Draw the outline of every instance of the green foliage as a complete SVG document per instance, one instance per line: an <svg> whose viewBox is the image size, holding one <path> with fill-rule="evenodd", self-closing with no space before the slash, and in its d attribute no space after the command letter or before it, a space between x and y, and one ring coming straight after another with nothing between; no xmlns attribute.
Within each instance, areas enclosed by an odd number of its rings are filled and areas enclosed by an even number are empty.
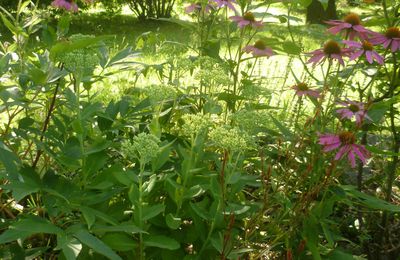
<svg viewBox="0 0 400 260"><path fill-rule="evenodd" d="M242 28L230 20L229 8L210 8L205 0L189 14L194 22L175 19L162 19L187 28L190 42L174 42L161 32L147 32L137 36L132 44L114 45L114 37L71 33L70 15L61 13L56 26L41 18L28 2L23 3L15 14L2 10L1 19L13 36L13 42L0 44L0 171L1 180L0 211L1 216L0 257L6 259L219 259L353 259L365 256L365 245L378 243L374 234L398 220L400 209L394 202L393 194L399 151L395 141L398 135L397 105L398 95L396 76L399 70L396 53L384 52L387 65L373 67L361 60L344 68L329 60L322 70L306 66L302 54L309 43L300 40L305 32L290 25L301 20L289 13L294 8L307 6L310 1L285 2L276 6L290 10L287 14L255 14L256 21L265 16L274 20L269 27L262 30L248 25ZM354 146L360 139L373 156L368 162L357 161L359 168L353 168L324 149L318 140L321 134L338 130L354 131L352 138L336 137ZM368 121L357 124L335 112L345 97L354 95L367 103ZM236 5L238 14L276 4L241 0ZM295 86L321 90L321 98L295 95ZM288 24L287 37L272 28L274 24ZM318 40L325 37L318 26L307 32ZM276 56L251 52L258 46L262 52L271 47ZM287 60L289 64L282 73L275 68ZM278 85L270 71L282 74ZM357 174L361 182L352 181Z"/></svg>

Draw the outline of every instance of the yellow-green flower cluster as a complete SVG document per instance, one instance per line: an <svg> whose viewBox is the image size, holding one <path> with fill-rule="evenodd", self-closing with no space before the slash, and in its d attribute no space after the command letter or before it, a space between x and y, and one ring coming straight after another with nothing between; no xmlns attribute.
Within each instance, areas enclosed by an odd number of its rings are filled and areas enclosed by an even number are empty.
<svg viewBox="0 0 400 260"><path fill-rule="evenodd" d="M182 133L186 136L193 136L200 132L201 131L205 130L209 127L211 126L211 121L208 115L198 114L186 114L182 116L183 121L184 119L184 124L182 128Z"/></svg>
<svg viewBox="0 0 400 260"><path fill-rule="evenodd" d="M236 112L230 117L234 124L237 125L240 129L245 131L249 133L253 133L257 132L258 128L264 127L266 126L269 119L268 114L264 111L247 110L243 109Z"/></svg>
<svg viewBox="0 0 400 260"><path fill-rule="evenodd" d="M220 148L227 150L231 152L239 152L250 148L251 139L248 134L235 127L236 128L231 128L227 126L220 126L210 131L209 135L211 140L213 144Z"/></svg>
<svg viewBox="0 0 400 260"><path fill-rule="evenodd" d="M159 145L160 141L155 135L145 133L141 133L133 138L133 143L126 141L122 143L121 150L122 154L129 159L138 159L141 163L145 164L149 162L153 159L156 158L159 152Z"/></svg>
<svg viewBox="0 0 400 260"><path fill-rule="evenodd" d="M97 49L92 46L83 48L77 49L70 52L63 53L57 57L59 61L63 63L65 68L71 72L76 74L85 75L91 74L95 68L99 63L99 59ZM68 39L72 42L83 39L88 38L95 38L91 35L87 35L77 34L72 36Z"/></svg>
<svg viewBox="0 0 400 260"><path fill-rule="evenodd" d="M225 86L231 84L230 78L228 74L228 70L214 59L209 57L202 57L196 60L195 64L198 69L195 75L195 79L202 82L205 86L209 87L216 86Z"/></svg>
<svg viewBox="0 0 400 260"><path fill-rule="evenodd" d="M156 103L166 100L176 99L177 93L174 87L169 85L158 85L154 84L147 86L144 90L145 94L150 98L151 102Z"/></svg>

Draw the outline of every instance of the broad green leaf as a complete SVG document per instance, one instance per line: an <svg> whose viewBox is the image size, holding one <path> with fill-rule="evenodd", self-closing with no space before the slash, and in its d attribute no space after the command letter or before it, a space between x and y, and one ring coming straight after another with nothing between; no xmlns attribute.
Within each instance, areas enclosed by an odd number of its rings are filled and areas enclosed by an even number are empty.
<svg viewBox="0 0 400 260"><path fill-rule="evenodd" d="M352 254L347 253L338 249L334 249L333 251L329 253L328 258L330 260L353 260L355 259Z"/></svg>
<svg viewBox="0 0 400 260"><path fill-rule="evenodd" d="M282 46L284 51L288 54L297 55L301 53L302 51L301 47L294 43L289 41L285 41Z"/></svg>
<svg viewBox="0 0 400 260"><path fill-rule="evenodd" d="M175 18L160 18L157 20L165 21L177 24L183 27L191 29L195 29L197 25L191 22L186 21L177 19Z"/></svg>
<svg viewBox="0 0 400 260"><path fill-rule="evenodd" d="M198 203L190 203L191 208L192 208L197 215L205 220L209 220L212 218L208 215L210 214L204 209L200 208L200 206L196 205L200 203Z"/></svg>
<svg viewBox="0 0 400 260"><path fill-rule="evenodd" d="M175 217L170 212L166 217L166 223L168 227L175 230L178 229L181 223L181 218Z"/></svg>
<svg viewBox="0 0 400 260"><path fill-rule="evenodd" d="M110 38L110 36L100 36L96 37L86 37L81 39L77 39L73 41L62 41L56 44L51 48L50 53L50 57L53 59L59 55L62 54L85 48L99 43L100 42Z"/></svg>
<svg viewBox="0 0 400 260"><path fill-rule="evenodd" d="M30 236L34 234L28 231L23 231L11 229L9 229L5 231L0 235L0 244L3 244L18 240L20 239L23 240Z"/></svg>
<svg viewBox="0 0 400 260"><path fill-rule="evenodd" d="M165 236L157 235L149 235L144 237L144 245L148 247L154 247L166 249L171 250L175 250L179 248L180 248L180 244L175 240L171 238Z"/></svg>
<svg viewBox="0 0 400 260"><path fill-rule="evenodd" d="M388 202L383 200L364 193L357 190L355 186L347 185L340 185L339 187L343 189L348 196L357 200L357 202L365 206L365 207L377 210L387 211L394 212L400 212L400 206L392 204Z"/></svg>
<svg viewBox="0 0 400 260"><path fill-rule="evenodd" d="M87 224L89 229L90 229L95 222L96 218L96 217L95 213L89 208L83 207L79 209L81 211L84 218Z"/></svg>
<svg viewBox="0 0 400 260"><path fill-rule="evenodd" d="M18 157L2 142L0 140L0 160L5 168L7 172L7 176L3 177L14 179L16 179L18 175L18 165L20 165L20 161Z"/></svg>
<svg viewBox="0 0 400 260"><path fill-rule="evenodd" d="M282 123L271 115L270 116L273 122L278 128L281 132L281 134L283 134L286 138L291 139L293 137L293 133L283 124L285 123Z"/></svg>
<svg viewBox="0 0 400 260"><path fill-rule="evenodd" d="M130 234L137 233L147 233L138 227L132 224L121 224L113 226L109 226L96 224L91 229L91 231L96 232L125 232Z"/></svg>
<svg viewBox="0 0 400 260"><path fill-rule="evenodd" d="M87 231L85 230L81 230L74 234L74 235L78 240L92 249L96 252L105 256L112 260L122 260L122 258L115 253L112 249L99 239L91 234Z"/></svg>
<svg viewBox="0 0 400 260"><path fill-rule="evenodd" d="M88 217L89 223L88 222L88 226L90 222L92 225L94 222L92 218L95 217L101 219L106 222L113 225L117 225L117 221L115 219L108 215L98 210L88 207L81 205L77 205L77 209L81 211L85 216L85 213Z"/></svg>
<svg viewBox="0 0 400 260"><path fill-rule="evenodd" d="M62 250L62 252L66 260L73 260L77 259L78 256L82 249L82 245L76 238L63 234L65 235L61 235L57 236L57 247L54 249L58 249Z"/></svg>
<svg viewBox="0 0 400 260"><path fill-rule="evenodd" d="M20 178L11 180L11 182L5 185L2 185L3 188L11 190L16 201L20 201L21 200L26 196L39 191L42 187L41 181L37 173L31 168L24 168L19 171L19 177Z"/></svg>
<svg viewBox="0 0 400 260"><path fill-rule="evenodd" d="M125 251L133 251L138 245L137 241L135 240L130 236L124 233L108 233L101 238L102 241L112 249L118 251L124 252Z"/></svg>
<svg viewBox="0 0 400 260"><path fill-rule="evenodd" d="M142 220L145 221L150 219L160 214L160 213L164 212L165 208L165 205L161 204L155 204L157 205L149 206L144 206L142 209Z"/></svg>
<svg viewBox="0 0 400 260"><path fill-rule="evenodd" d="M40 233L55 234L62 234L64 231L53 224L39 217L34 216L30 216L30 217L17 220L16 222L10 225L9 229L3 232L0 236L0 244L2 244L17 240L18 239L24 239L32 235Z"/></svg>
<svg viewBox="0 0 400 260"><path fill-rule="evenodd" d="M373 153L382 155L391 156L400 156L400 153L395 153L391 151L383 150L377 148L372 146L365 146L367 150L368 150Z"/></svg>
<svg viewBox="0 0 400 260"><path fill-rule="evenodd" d="M136 54L137 52L132 51L132 47L129 47L122 50L117 53L111 58L107 64L107 66L111 66L120 61L128 57L133 54Z"/></svg>

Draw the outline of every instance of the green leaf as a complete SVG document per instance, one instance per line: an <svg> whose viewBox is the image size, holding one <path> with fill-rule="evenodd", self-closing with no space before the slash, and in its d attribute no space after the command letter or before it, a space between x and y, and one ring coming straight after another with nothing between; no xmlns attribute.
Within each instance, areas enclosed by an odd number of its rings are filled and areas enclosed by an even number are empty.
<svg viewBox="0 0 400 260"><path fill-rule="evenodd" d="M142 220L145 221L150 219L154 217L163 212L164 212L165 208L165 205L161 204L156 204L156 205L148 207L149 206L144 206L142 209Z"/></svg>
<svg viewBox="0 0 400 260"><path fill-rule="evenodd" d="M106 222L113 225L117 225L117 221L115 219L108 215L98 210L88 207L82 205L78 205L77 208L79 210L85 215L86 214L89 220L88 225L91 223L92 224L94 223L93 218L93 216L97 218L101 219Z"/></svg>
<svg viewBox="0 0 400 260"><path fill-rule="evenodd" d="M11 179L17 179L18 173L18 165L20 165L20 161L18 157L2 142L0 140L0 160L5 168L7 172L7 176L3 176Z"/></svg>
<svg viewBox="0 0 400 260"><path fill-rule="evenodd" d="M160 18L157 20L165 21L177 24L183 27L191 29L195 29L196 28L196 24L191 22L186 21L177 19L175 18Z"/></svg>
<svg viewBox="0 0 400 260"><path fill-rule="evenodd" d="M391 151L381 150L375 147L371 146L365 146L366 149L373 153L382 155L391 156L400 156L400 153L395 153Z"/></svg>
<svg viewBox="0 0 400 260"><path fill-rule="evenodd" d="M0 244L6 243L20 239L24 239L30 236L38 233L57 234L62 234L63 230L51 223L39 217L33 216L29 216L29 217L17 220L16 222L10 225L9 229L3 232L0 236Z"/></svg>
<svg viewBox="0 0 400 260"><path fill-rule="evenodd" d="M80 209L85 220L87 224L89 229L90 229L95 222L96 218L96 216L92 210L90 208L82 207Z"/></svg>
<svg viewBox="0 0 400 260"><path fill-rule="evenodd" d="M278 120L271 115L269 116L271 117L273 122L278 128L285 137L291 139L293 137L293 133L283 124Z"/></svg>
<svg viewBox="0 0 400 260"><path fill-rule="evenodd" d="M81 39L77 39L73 41L63 41L56 44L51 48L50 53L50 57L53 59L58 56L58 55L63 54L88 47L110 38L110 36L99 36L97 37L86 37Z"/></svg>
<svg viewBox="0 0 400 260"><path fill-rule="evenodd" d="M211 218L209 214L205 210L205 209L200 208L200 206L196 205L200 203L198 203L190 203L191 208L192 208L197 215L205 220L210 220Z"/></svg>
<svg viewBox="0 0 400 260"><path fill-rule="evenodd" d="M99 239L91 234L85 230L81 230L74 234L74 235L77 239L87 246L92 249L96 252L105 256L112 260L122 260L122 258L115 253L112 249Z"/></svg>
<svg viewBox="0 0 400 260"><path fill-rule="evenodd" d="M353 260L355 259L352 254L347 253L342 251L338 249L334 249L333 251L329 253L328 258L330 260Z"/></svg>
<svg viewBox="0 0 400 260"><path fill-rule="evenodd" d="M301 53L302 51L301 47L294 43L295 42L288 41L286 42L284 42L282 46L284 51L288 54L297 55Z"/></svg>
<svg viewBox="0 0 400 260"><path fill-rule="evenodd" d="M349 185L340 185L339 187L344 190L346 194L350 197L354 199L359 203L365 206L365 207L377 210L387 211L394 212L400 212L400 206L395 205L383 200L364 193L357 190L355 186Z"/></svg>
<svg viewBox="0 0 400 260"><path fill-rule="evenodd" d="M8 19L1 13L0 12L0 16L3 22L3 23L13 34L17 35L21 33L25 36L23 37L25 37L29 36L21 30L23 29L17 27Z"/></svg>
<svg viewBox="0 0 400 260"><path fill-rule="evenodd" d="M123 252L126 251L131 251L135 249L138 245L138 244L133 238L126 234L122 233L110 233L105 235L101 238L104 243L114 250Z"/></svg>
<svg viewBox="0 0 400 260"><path fill-rule="evenodd" d="M144 239L144 245L148 247L154 247L166 249L171 250L175 250L179 248L180 248L180 244L175 240L171 238L165 236L157 235L153 235L149 236L145 236Z"/></svg>
<svg viewBox="0 0 400 260"><path fill-rule="evenodd" d="M82 245L76 238L63 234L65 235L61 235L57 236L57 245L56 249L61 249L64 256L65 256L66 260L73 260L77 259L78 256L82 249Z"/></svg>
<svg viewBox="0 0 400 260"><path fill-rule="evenodd" d="M129 47L122 50L117 53L111 58L107 64L107 66L111 66L120 61L126 58L131 55L137 53L132 51L132 47Z"/></svg>
<svg viewBox="0 0 400 260"><path fill-rule="evenodd" d="M170 213L166 216L166 223L168 227L174 230L178 229L180 226L181 222L181 218L175 217Z"/></svg>
<svg viewBox="0 0 400 260"><path fill-rule="evenodd" d="M11 190L16 201L20 201L21 200L28 195L37 192L41 189L42 186L41 181L37 173L31 168L24 168L20 170L19 178L18 179L14 179L8 184L0 186L2 187Z"/></svg>
<svg viewBox="0 0 400 260"><path fill-rule="evenodd" d="M94 232L125 232L130 234L137 233L146 233L146 232L135 225L131 224L121 224L113 226L100 225L96 224L90 229Z"/></svg>
<svg viewBox="0 0 400 260"><path fill-rule="evenodd" d="M9 229L5 231L0 235L0 244L8 243L14 241L19 240L19 239L23 240L28 237L34 234L28 231L23 231L11 229Z"/></svg>

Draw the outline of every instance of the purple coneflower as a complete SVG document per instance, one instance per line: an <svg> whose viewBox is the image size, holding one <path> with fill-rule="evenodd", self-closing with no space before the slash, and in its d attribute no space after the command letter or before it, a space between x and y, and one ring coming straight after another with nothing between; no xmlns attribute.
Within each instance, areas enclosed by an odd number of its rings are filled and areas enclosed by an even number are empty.
<svg viewBox="0 0 400 260"><path fill-rule="evenodd" d="M364 119L365 118L366 118L372 121L372 120L367 114L366 104L365 103L348 100L344 102L340 102L338 103L342 105L345 106L335 111L340 115L341 120L346 118L350 120L354 117L355 117L356 121L356 123L360 125Z"/></svg>
<svg viewBox="0 0 400 260"><path fill-rule="evenodd" d="M251 26L256 29L259 28L261 28L263 25L264 24L260 21L256 21L255 18L254 14L251 12L247 12L242 16L234 16L230 17L230 19L236 22L240 28L243 28L247 26Z"/></svg>
<svg viewBox="0 0 400 260"><path fill-rule="evenodd" d="M255 45L248 45L241 49L247 53L253 53L251 54L255 57L267 56L269 57L273 55L274 55L274 53L272 49L268 47L267 46L263 40L258 40L253 44Z"/></svg>
<svg viewBox="0 0 400 260"><path fill-rule="evenodd" d="M357 155L364 165L366 161L370 156L369 152L366 150L364 146L355 143L355 137L353 133L346 131L338 134L339 135L333 134L319 134L319 144L324 145L323 151L328 152L340 148L335 156L335 160L340 160L342 157L347 155L348 160L351 164L351 168L355 168L356 164L355 158Z"/></svg>
<svg viewBox="0 0 400 260"><path fill-rule="evenodd" d="M200 12L202 9L202 5L199 1L198 3L193 3L185 7L185 13L189 14L195 12ZM209 13L211 11L212 7L210 4L207 4L204 9L205 13Z"/></svg>
<svg viewBox="0 0 400 260"><path fill-rule="evenodd" d="M370 40L371 43L376 44L382 44L384 48L388 49L390 46L391 52L395 52L400 49L400 29L397 27L391 27L386 30L385 34L383 34L375 33L374 37Z"/></svg>
<svg viewBox="0 0 400 260"><path fill-rule="evenodd" d="M55 0L50 4L54 7L57 8L64 9L71 12L78 12L78 7L76 3L72 0Z"/></svg>
<svg viewBox="0 0 400 260"><path fill-rule="evenodd" d="M315 65L321 62L325 61L326 58L330 59L334 59L338 60L340 64L344 65L343 56L348 56L348 50L346 49L342 49L337 42L333 40L330 40L324 44L323 48L316 50L311 52L312 56L308 61L307 63L313 63L313 65Z"/></svg>
<svg viewBox="0 0 400 260"><path fill-rule="evenodd" d="M318 90L314 90L310 89L308 85L305 83L299 83L291 87L297 92L295 94L299 96L300 97L305 95L306 96L310 97L319 98L321 95L319 91Z"/></svg>
<svg viewBox="0 0 400 260"><path fill-rule="evenodd" d="M353 13L349 13L348 15L344 17L343 21L339 20L335 20L327 21L326 23L330 25L333 25L333 27L329 28L328 31L333 34L335 35L343 31L344 31L350 40L352 40L356 37L358 37L362 39L366 39L369 33L371 35L371 31L362 26L360 18L357 14Z"/></svg>
<svg viewBox="0 0 400 260"><path fill-rule="evenodd" d="M232 11L236 11L235 6L234 8L233 3L237 3L236 2L235 0L210 0L210 2L213 2L217 4L217 7L222 8L220 7L225 7L225 6L232 10Z"/></svg>
<svg viewBox="0 0 400 260"><path fill-rule="evenodd" d="M347 41L343 41L343 42L354 50L354 51L350 56L350 60L354 60L365 54L367 60L371 65L373 62L373 60L377 60L375 61L382 65L384 62L384 58L377 53L374 49L374 48L373 44L366 40L362 41L364 42Z"/></svg>

